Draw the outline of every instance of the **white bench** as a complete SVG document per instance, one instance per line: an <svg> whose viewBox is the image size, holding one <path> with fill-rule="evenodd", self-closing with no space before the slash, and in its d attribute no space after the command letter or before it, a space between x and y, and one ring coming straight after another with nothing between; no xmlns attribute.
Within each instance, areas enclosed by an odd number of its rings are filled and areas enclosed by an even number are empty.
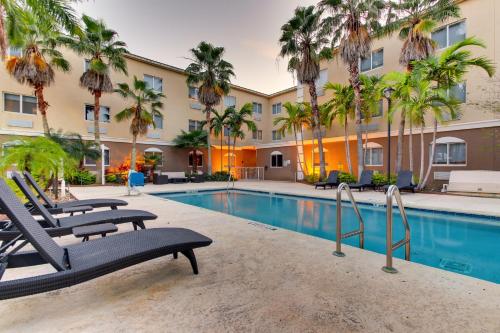
<svg viewBox="0 0 500 333"><path fill-rule="evenodd" d="M464 192L477 193L500 194L500 171L472 170L468 171L451 171L449 181L448 192Z"/></svg>
<svg viewBox="0 0 500 333"><path fill-rule="evenodd" d="M161 176L162 175L168 176L169 182L186 182L188 181L188 177L186 177L184 172L161 172Z"/></svg>

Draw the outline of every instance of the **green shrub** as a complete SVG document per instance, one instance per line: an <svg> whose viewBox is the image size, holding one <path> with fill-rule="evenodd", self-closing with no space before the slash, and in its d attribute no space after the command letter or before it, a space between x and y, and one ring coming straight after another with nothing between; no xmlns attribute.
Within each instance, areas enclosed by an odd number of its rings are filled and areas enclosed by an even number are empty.
<svg viewBox="0 0 500 333"><path fill-rule="evenodd" d="M229 173L225 171L218 171L210 175L205 175L205 180L208 181L216 181L221 182L228 181L229 175ZM235 180L238 180L234 178L234 176L231 176L231 180L237 181Z"/></svg>
<svg viewBox="0 0 500 333"><path fill-rule="evenodd" d="M320 178L319 175L315 174L311 175L306 175L305 177L305 181L310 184L314 184L318 182L319 182Z"/></svg>
<svg viewBox="0 0 500 333"><path fill-rule="evenodd" d="M386 174L378 173L374 173L373 176L373 181L374 185L379 186L383 186L389 184L395 184L396 182L396 175L392 174L390 176L389 182Z"/></svg>
<svg viewBox="0 0 500 333"><path fill-rule="evenodd" d="M86 185L95 184L96 180L96 176L88 171L89 170L79 170L75 171L64 179L72 185Z"/></svg>
<svg viewBox="0 0 500 333"><path fill-rule="evenodd" d="M340 183L354 183L357 181L355 176L350 174L351 173L344 172L340 172L338 178Z"/></svg>

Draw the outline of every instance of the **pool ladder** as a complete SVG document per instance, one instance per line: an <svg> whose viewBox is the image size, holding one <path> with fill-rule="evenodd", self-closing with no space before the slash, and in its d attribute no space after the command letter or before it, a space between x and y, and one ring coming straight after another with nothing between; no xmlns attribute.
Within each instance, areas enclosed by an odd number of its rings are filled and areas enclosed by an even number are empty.
<svg viewBox="0 0 500 333"><path fill-rule="evenodd" d="M234 186L235 182L234 178L231 177L231 173L229 173L228 179L226 185L226 191L229 192L229 187L231 183L232 180L232 189L234 189Z"/></svg>
<svg viewBox="0 0 500 333"><path fill-rule="evenodd" d="M381 269L385 272L390 273L397 273L397 271L393 266L393 251L394 251L405 244L405 260L410 261L410 231L407 217L399 190L396 185L391 185L388 189L386 196L386 265ZM344 257L345 255L341 250L342 240L354 236L359 235L359 248L364 249L364 222L356 202L347 183L342 183L338 186L336 195L337 207L336 242L336 249L332 254L339 257ZM359 229L342 234L342 191L345 190L357 216L359 224ZM398 208L400 212L405 230L405 237L401 240L395 243L392 242L393 228L393 200L395 197Z"/></svg>

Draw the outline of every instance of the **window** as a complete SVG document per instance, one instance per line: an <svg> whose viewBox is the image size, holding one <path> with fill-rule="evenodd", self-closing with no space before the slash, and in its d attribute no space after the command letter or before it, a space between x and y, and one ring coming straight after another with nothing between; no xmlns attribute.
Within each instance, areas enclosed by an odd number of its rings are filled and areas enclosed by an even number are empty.
<svg viewBox="0 0 500 333"><path fill-rule="evenodd" d="M110 112L110 108L106 106L100 106L100 112L99 121L102 122L109 123L111 120ZM89 104L85 104L85 120L89 121L93 121L94 119L94 106Z"/></svg>
<svg viewBox="0 0 500 333"><path fill-rule="evenodd" d="M154 158L156 161L156 166L163 166L163 152L158 148L147 148L144 153L145 160L146 159L150 159Z"/></svg>
<svg viewBox="0 0 500 333"><path fill-rule="evenodd" d="M225 164L224 167L228 168L228 160L230 164L232 166L230 167L235 167L236 163L235 165L236 158L235 154L231 153L225 153L224 156L223 160Z"/></svg>
<svg viewBox="0 0 500 333"><path fill-rule="evenodd" d="M372 142L368 142L367 147L368 148L364 150L365 156L365 165L370 166L382 166L383 164L383 147L379 144Z"/></svg>
<svg viewBox="0 0 500 333"><path fill-rule="evenodd" d="M16 94L4 93L4 110L9 112L13 112L27 114L36 114L37 110L37 98L32 96L18 95Z"/></svg>
<svg viewBox="0 0 500 333"><path fill-rule="evenodd" d="M281 140L282 138L281 132L277 130L273 130L272 133L272 140L274 141Z"/></svg>
<svg viewBox="0 0 500 333"><path fill-rule="evenodd" d="M319 148L314 148L313 153L313 163L314 167L319 167L320 165L320 159ZM328 149L324 148L323 149L323 153L325 162L325 166L328 166L327 160Z"/></svg>
<svg viewBox="0 0 500 333"><path fill-rule="evenodd" d="M201 121L193 120L189 120L189 129L188 127L189 132L192 132L198 130L202 130L202 123Z"/></svg>
<svg viewBox="0 0 500 333"><path fill-rule="evenodd" d="M197 100L198 98L198 93L199 89L197 87L189 86L188 91L188 96L189 98Z"/></svg>
<svg viewBox="0 0 500 333"><path fill-rule="evenodd" d="M442 49L454 44L465 39L466 37L466 29L465 20L454 24L447 25L437 30L432 33L432 38L436 44L438 49Z"/></svg>
<svg viewBox="0 0 500 333"><path fill-rule="evenodd" d="M316 80L316 83L315 81L317 95L322 96L324 95L324 87L328 80L328 70L326 69L324 69L320 71L319 76Z"/></svg>
<svg viewBox="0 0 500 333"><path fill-rule="evenodd" d="M157 129L163 129L163 116L160 114L155 113L153 116L154 128Z"/></svg>
<svg viewBox="0 0 500 333"><path fill-rule="evenodd" d="M282 168L283 166L283 157L282 153L278 151L275 151L271 153L271 168Z"/></svg>
<svg viewBox="0 0 500 333"><path fill-rule="evenodd" d="M224 127L224 135L225 137L229 137L230 133L230 128L228 127Z"/></svg>
<svg viewBox="0 0 500 333"><path fill-rule="evenodd" d="M466 103L466 84L467 83L463 82L458 84L451 87L448 91L448 95L462 103Z"/></svg>
<svg viewBox="0 0 500 333"><path fill-rule="evenodd" d="M144 80L146 83L147 87L152 89L158 92L162 92L163 90L163 82L162 78L157 77L149 75L144 74Z"/></svg>
<svg viewBox="0 0 500 333"><path fill-rule="evenodd" d="M383 55L384 57L384 52L383 48L372 52L371 53L368 57L364 58L361 59L360 64L360 71L363 72L369 71L383 66L384 62Z"/></svg>
<svg viewBox="0 0 500 333"><path fill-rule="evenodd" d="M262 140L262 130L256 130L252 132L252 138L255 140Z"/></svg>
<svg viewBox="0 0 500 333"><path fill-rule="evenodd" d="M196 151L196 166L199 167L203 167L203 153L200 151ZM189 167L193 167L193 159L194 153L191 151L189 154Z"/></svg>
<svg viewBox="0 0 500 333"><path fill-rule="evenodd" d="M88 71L90 66L90 60L88 59L84 59L84 72Z"/></svg>
<svg viewBox="0 0 500 333"><path fill-rule="evenodd" d="M227 107L236 107L236 97L232 96L224 96L224 106Z"/></svg>
<svg viewBox="0 0 500 333"><path fill-rule="evenodd" d="M452 137L444 137L436 140L435 154L433 162L434 165L466 165L466 157L467 149L465 141L461 139Z"/></svg>
<svg viewBox="0 0 500 333"><path fill-rule="evenodd" d="M253 115L254 119L260 120L262 115L262 104L260 103L253 102Z"/></svg>
<svg viewBox="0 0 500 333"><path fill-rule="evenodd" d="M272 114L275 115L279 114L281 113L282 105L281 103L277 103L272 105Z"/></svg>
<svg viewBox="0 0 500 333"><path fill-rule="evenodd" d="M110 152L109 148L105 147L103 156L104 166L110 166ZM96 161L85 156L84 157L84 165L87 166L96 166Z"/></svg>
<svg viewBox="0 0 500 333"><path fill-rule="evenodd" d="M11 57L21 57L22 55L22 50L21 48L13 47L9 47L8 50L8 55Z"/></svg>
<svg viewBox="0 0 500 333"><path fill-rule="evenodd" d="M379 103L379 105L376 111L373 113L371 115L372 118L379 117L381 117L383 114L383 100L380 100ZM366 115L365 112L362 112L361 117L361 119L365 119Z"/></svg>

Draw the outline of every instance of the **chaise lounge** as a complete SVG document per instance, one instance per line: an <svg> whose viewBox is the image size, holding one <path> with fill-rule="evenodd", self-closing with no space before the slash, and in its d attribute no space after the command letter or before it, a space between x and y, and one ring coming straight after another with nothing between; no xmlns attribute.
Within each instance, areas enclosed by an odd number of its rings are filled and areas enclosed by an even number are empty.
<svg viewBox="0 0 500 333"><path fill-rule="evenodd" d="M335 170L331 171L330 170L327 180L324 182L319 182L315 183L315 189L318 189L318 187L322 187L325 191L327 186L331 186L329 187L332 188L339 185L338 177L339 171Z"/></svg>
<svg viewBox="0 0 500 333"><path fill-rule="evenodd" d="M197 262L193 250L210 245L212 240L191 230L179 228L164 228L143 230L128 232L64 247L59 246L40 225L19 201L3 179L0 179L0 206L23 236L27 240L0 257L0 300L36 294L72 286L113 272L146 261L171 254L176 258L178 251L187 257L191 264L194 274L198 274ZM43 264L50 264L58 272L1 282L1 279L6 270L11 268L24 267ZM18 252L28 242L34 247L35 251L23 252Z"/></svg>
<svg viewBox="0 0 500 333"><path fill-rule="evenodd" d="M357 189L360 191L364 190L366 188L374 188L375 186L373 183L373 170L363 170L361 176L359 180L359 182L353 184L349 184L350 189Z"/></svg>
<svg viewBox="0 0 500 333"><path fill-rule="evenodd" d="M399 191L403 191L403 190L415 192L416 185L412 184L412 180L413 176L412 172L408 170L404 170L406 171L400 171L398 174L397 178L396 185ZM384 193L387 193L389 186L390 185L386 185L383 187Z"/></svg>

